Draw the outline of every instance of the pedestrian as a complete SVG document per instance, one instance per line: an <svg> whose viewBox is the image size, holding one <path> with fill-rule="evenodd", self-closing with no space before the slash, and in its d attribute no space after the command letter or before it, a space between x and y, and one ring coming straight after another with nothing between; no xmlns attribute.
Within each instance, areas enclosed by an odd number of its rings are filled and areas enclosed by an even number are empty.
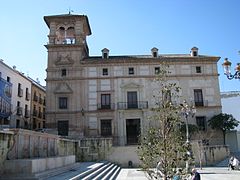
<svg viewBox="0 0 240 180"><path fill-rule="evenodd" d="M232 163L233 168L235 169L239 169L239 160L235 157L234 156Z"/></svg>
<svg viewBox="0 0 240 180"><path fill-rule="evenodd" d="M192 180L200 180L200 178L201 180L200 175L194 167L192 170Z"/></svg>
<svg viewBox="0 0 240 180"><path fill-rule="evenodd" d="M233 163L234 157L232 155L229 160L228 167L228 171L229 169L232 170L234 169Z"/></svg>

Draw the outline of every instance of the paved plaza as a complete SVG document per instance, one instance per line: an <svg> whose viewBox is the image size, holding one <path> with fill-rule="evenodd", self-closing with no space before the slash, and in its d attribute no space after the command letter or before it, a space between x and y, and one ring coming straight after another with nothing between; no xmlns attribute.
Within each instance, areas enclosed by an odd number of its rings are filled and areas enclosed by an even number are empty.
<svg viewBox="0 0 240 180"><path fill-rule="evenodd" d="M202 170L198 169L198 173L199 172L201 176L201 180L240 180L240 171L235 170L233 171L229 171L227 167L205 167L207 168L202 168ZM147 180L147 179L143 171L141 171L138 169L122 169L119 175L118 176L117 180Z"/></svg>

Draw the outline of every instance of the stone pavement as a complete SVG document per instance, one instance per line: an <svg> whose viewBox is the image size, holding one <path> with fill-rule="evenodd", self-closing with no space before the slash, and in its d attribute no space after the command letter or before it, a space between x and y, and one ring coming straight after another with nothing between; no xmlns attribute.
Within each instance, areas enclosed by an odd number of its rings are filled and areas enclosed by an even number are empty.
<svg viewBox="0 0 240 180"><path fill-rule="evenodd" d="M197 169L201 176L201 180L240 180L240 170L229 171L227 167L205 167L201 169L203 170ZM135 169L131 168L133 169L122 169L117 178L117 180L147 180L146 176L145 176L143 171L138 170L140 169Z"/></svg>

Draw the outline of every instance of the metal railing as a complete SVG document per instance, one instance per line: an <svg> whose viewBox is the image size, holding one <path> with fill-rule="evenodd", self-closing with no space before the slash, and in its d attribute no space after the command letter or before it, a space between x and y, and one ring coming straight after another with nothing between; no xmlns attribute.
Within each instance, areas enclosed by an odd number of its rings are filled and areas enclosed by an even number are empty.
<svg viewBox="0 0 240 180"><path fill-rule="evenodd" d="M97 109L100 110L114 110L115 108L115 104L113 103L112 103L105 105L101 104L97 104Z"/></svg>
<svg viewBox="0 0 240 180"><path fill-rule="evenodd" d="M125 102L118 102L117 105L117 109L123 110L128 109L147 109L148 107L148 101L138 101L133 103Z"/></svg>

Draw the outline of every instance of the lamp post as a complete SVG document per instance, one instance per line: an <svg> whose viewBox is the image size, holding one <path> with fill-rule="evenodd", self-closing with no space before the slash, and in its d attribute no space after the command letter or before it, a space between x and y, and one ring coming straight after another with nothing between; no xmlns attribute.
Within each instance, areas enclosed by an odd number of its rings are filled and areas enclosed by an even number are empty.
<svg viewBox="0 0 240 180"><path fill-rule="evenodd" d="M240 79L240 63L237 63L237 65L235 69L235 73L233 74L231 74L231 65L232 63L227 59L229 58L225 58L224 61L224 63L222 65L224 69L224 73L227 77L229 80L236 79Z"/></svg>
<svg viewBox="0 0 240 180"><path fill-rule="evenodd" d="M196 110L195 106L191 105L193 106L189 106L189 105L186 101L185 99L181 105L180 103L181 108L181 112L185 119L186 123L186 144L188 148L189 146L190 141L189 139L189 135L188 120L188 116L191 115L192 115L193 118L194 114L195 116ZM189 162L187 158L186 165L186 171L188 174L189 170ZM187 150L187 154L189 157L190 153L189 149L187 149Z"/></svg>

